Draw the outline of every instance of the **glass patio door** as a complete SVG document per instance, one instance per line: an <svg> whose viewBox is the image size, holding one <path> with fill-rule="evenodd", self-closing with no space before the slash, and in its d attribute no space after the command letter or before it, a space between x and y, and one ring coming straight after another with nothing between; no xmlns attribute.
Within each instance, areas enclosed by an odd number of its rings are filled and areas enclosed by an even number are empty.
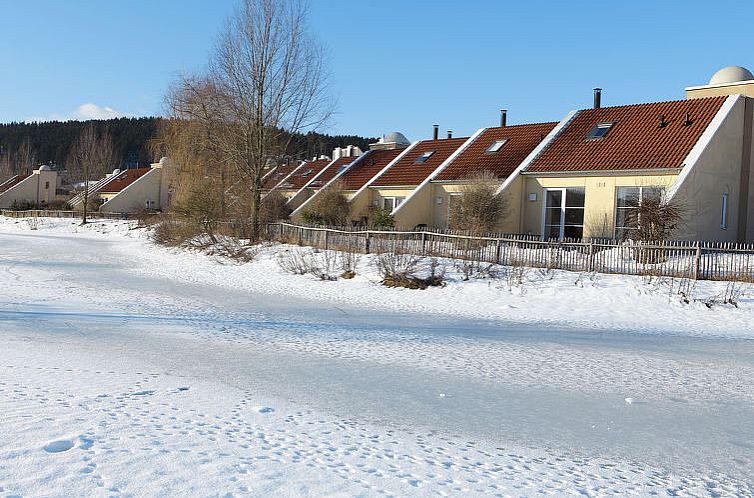
<svg viewBox="0 0 754 498"><path fill-rule="evenodd" d="M542 235L544 239L583 238L585 188L580 187L572 188L551 188L545 190L545 203L543 217L543 226Z"/></svg>

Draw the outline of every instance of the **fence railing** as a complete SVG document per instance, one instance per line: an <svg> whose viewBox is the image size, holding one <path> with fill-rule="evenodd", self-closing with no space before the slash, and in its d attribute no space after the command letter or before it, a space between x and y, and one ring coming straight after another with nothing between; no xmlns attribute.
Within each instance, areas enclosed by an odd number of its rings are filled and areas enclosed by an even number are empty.
<svg viewBox="0 0 754 498"><path fill-rule="evenodd" d="M82 216L80 211L43 210L0 210L0 215L7 217L14 218L46 217L53 218L78 218ZM93 211L86 214L87 218L96 219L128 219L131 215L128 213L103 212Z"/></svg>
<svg viewBox="0 0 754 498"><path fill-rule="evenodd" d="M529 235L512 235L479 237L445 232L423 231L344 230L304 226L285 223L267 224L267 237L272 240L319 248L368 253L404 251L424 256L445 257L505 265L567 270L571 271L637 275L650 275L709 280L754 282L754 244L677 241L647 242L604 239L562 240L541 240Z"/></svg>

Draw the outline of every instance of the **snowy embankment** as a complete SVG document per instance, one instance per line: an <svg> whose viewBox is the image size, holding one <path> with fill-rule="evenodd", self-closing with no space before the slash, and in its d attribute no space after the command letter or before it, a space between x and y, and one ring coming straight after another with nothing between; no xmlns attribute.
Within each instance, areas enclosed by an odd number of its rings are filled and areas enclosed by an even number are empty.
<svg viewBox="0 0 754 498"><path fill-rule="evenodd" d="M754 491L754 404L754 341L732 337L752 337L749 298L739 298L739 306L683 304L664 282L646 282L641 278L500 269L501 277L461 281L459 270L446 260L448 285L420 291L382 287L372 256L361 257L354 279L329 281L284 272L277 259L295 247L276 245L258 248L251 262L240 264L227 258L153 245L147 232L123 221L97 222L80 228L75 220L0 220L0 419L0 493L4 496L457 496L620 495L751 496ZM699 299L725 290L725 284L699 283L693 291Z"/></svg>
<svg viewBox="0 0 754 498"><path fill-rule="evenodd" d="M133 272L145 276L212 285L268 295L293 296L361 309L366 314L372 309L409 312L521 323L533 323L585 329L744 337L754 337L754 320L749 319L754 311L754 288L751 284L702 281L684 282L672 279L570 272L557 270L498 268L496 277L482 276L464 281L461 268L453 261L441 260L447 285L421 290L390 288L381 285L375 255L359 256L355 278L324 281L311 275L294 275L283 270L278 262L289 251L299 251L297 247L278 244L264 245L250 250L252 261L242 264L224 257L214 257L200 251L163 247L152 242L149 229L134 229L133 221L99 221L82 228L73 220L45 219L36 228L38 233L90 236L109 239L130 263ZM29 224L22 220L0 218L0 230L30 232ZM735 297L736 306L722 302L732 293Z"/></svg>

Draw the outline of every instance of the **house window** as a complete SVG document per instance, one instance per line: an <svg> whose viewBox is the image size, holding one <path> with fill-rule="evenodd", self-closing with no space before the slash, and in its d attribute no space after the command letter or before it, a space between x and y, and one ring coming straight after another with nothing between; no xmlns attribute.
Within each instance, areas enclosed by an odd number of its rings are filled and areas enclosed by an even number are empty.
<svg viewBox="0 0 754 498"><path fill-rule="evenodd" d="M603 138L609 131L612 127L614 123L610 122L601 122L603 123L598 123L588 132L587 136L587 140L594 140Z"/></svg>
<svg viewBox="0 0 754 498"><path fill-rule="evenodd" d="M492 154L498 152L502 147L508 140L509 139L501 139L493 142L485 151L485 153Z"/></svg>
<svg viewBox="0 0 754 498"><path fill-rule="evenodd" d="M49 181L47 181L46 183L45 181L45 185L44 189L46 190L49 190Z"/></svg>
<svg viewBox="0 0 754 498"><path fill-rule="evenodd" d="M616 194L616 208L615 237L618 239L630 239L637 231L641 220L637 214L638 208L648 202L659 204L661 202L664 191L663 187L618 187Z"/></svg>
<svg viewBox="0 0 754 498"><path fill-rule="evenodd" d="M572 188L565 188L545 189L545 199L543 231L543 237L547 239L555 238L559 239L568 238L574 238L578 239L583 237L583 230L585 190L582 186Z"/></svg>
<svg viewBox="0 0 754 498"><path fill-rule="evenodd" d="M415 160L415 164L418 164L426 162L434 153L434 151L427 151L423 153Z"/></svg>
<svg viewBox="0 0 754 498"><path fill-rule="evenodd" d="M729 194L727 193L722 194L721 214L720 229L728 229L728 200Z"/></svg>
<svg viewBox="0 0 754 498"><path fill-rule="evenodd" d="M401 204L405 199L405 197L384 197L382 205L383 209L391 212Z"/></svg>

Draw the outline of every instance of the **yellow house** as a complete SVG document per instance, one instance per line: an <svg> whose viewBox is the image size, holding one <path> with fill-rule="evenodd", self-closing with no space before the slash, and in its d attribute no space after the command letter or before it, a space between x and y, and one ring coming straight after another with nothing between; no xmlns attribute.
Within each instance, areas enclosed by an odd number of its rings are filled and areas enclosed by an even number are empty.
<svg viewBox="0 0 754 498"><path fill-rule="evenodd" d="M481 129L457 148L412 190L402 204L396 206L392 213L397 227L403 229L411 229L415 227L448 228L450 213L454 199L461 195L464 187L474 176L484 174L496 179L500 184L513 173L525 157L541 143L554 127L556 123L546 123L506 126L504 115L501 121L502 126ZM380 196L392 194L374 187ZM385 183L381 178L371 183L378 185Z"/></svg>
<svg viewBox="0 0 754 498"><path fill-rule="evenodd" d="M631 214L640 204L651 199L670 199L682 207L686 215L674 238L727 241L745 240L749 207L748 187L751 158L744 153L747 147L744 135L747 99L739 94L677 101L589 109L571 113L556 126L537 154L530 155L498 190L520 206L506 222L518 231L547 238L607 237L630 238L636 229Z"/></svg>

